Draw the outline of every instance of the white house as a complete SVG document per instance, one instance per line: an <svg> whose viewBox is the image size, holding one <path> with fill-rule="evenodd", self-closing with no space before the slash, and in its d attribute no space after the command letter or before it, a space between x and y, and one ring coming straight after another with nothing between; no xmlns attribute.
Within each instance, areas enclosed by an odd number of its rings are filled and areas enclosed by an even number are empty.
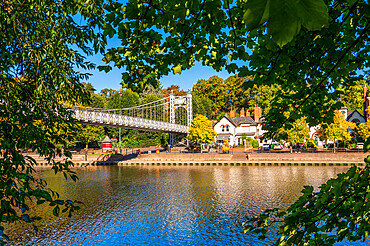
<svg viewBox="0 0 370 246"><path fill-rule="evenodd" d="M366 120L364 116L356 110L352 112L348 112L348 111L347 107L342 107L339 111L348 122L353 122L357 124L366 122ZM320 127L320 125L316 125L318 126L310 127L309 136L309 137L313 139L317 142L319 146L322 146L324 144L323 141L319 140L318 136L317 131ZM328 141L331 142L333 141Z"/></svg>
<svg viewBox="0 0 370 246"><path fill-rule="evenodd" d="M261 118L262 114L262 110L256 104L255 108L255 112L254 117L251 117L248 110L244 115L244 108L240 112L240 117L235 117L235 111L233 110L230 111L230 118L226 115L218 122L214 125L214 129L217 134L216 141L221 144L224 140L228 140L230 145L234 145L234 146L242 144L242 135L252 138L257 138L261 137L265 131L262 130L262 123Z"/></svg>

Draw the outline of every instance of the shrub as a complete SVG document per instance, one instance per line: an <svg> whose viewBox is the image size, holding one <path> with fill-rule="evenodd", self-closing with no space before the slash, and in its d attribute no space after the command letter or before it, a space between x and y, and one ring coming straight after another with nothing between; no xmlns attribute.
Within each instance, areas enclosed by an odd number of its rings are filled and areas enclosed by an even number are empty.
<svg viewBox="0 0 370 246"><path fill-rule="evenodd" d="M310 139L307 140L305 144L305 147L310 148L316 148L317 146L316 141L315 140L310 138Z"/></svg>
<svg viewBox="0 0 370 246"><path fill-rule="evenodd" d="M257 140L255 139L253 139L252 142L252 147L254 148L258 148L259 146L259 144Z"/></svg>

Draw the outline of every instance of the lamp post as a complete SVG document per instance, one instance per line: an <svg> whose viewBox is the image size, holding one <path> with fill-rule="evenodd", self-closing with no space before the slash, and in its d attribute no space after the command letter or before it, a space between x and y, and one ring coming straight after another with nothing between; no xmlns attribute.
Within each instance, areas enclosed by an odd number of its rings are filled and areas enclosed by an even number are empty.
<svg viewBox="0 0 370 246"><path fill-rule="evenodd" d="M121 143L121 127L119 127L119 153L122 154ZM120 119L122 114L121 109L121 90L123 89L120 89L119 94L119 106L120 112L119 110L120 114Z"/></svg>

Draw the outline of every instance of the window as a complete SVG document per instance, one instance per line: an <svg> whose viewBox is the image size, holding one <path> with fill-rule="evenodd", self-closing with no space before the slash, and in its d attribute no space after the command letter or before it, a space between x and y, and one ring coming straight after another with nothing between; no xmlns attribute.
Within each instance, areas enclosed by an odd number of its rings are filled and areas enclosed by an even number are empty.
<svg viewBox="0 0 370 246"><path fill-rule="evenodd" d="M229 132L229 125L226 125L226 131Z"/></svg>
<svg viewBox="0 0 370 246"><path fill-rule="evenodd" d="M226 131L225 130L225 126L222 125L221 128L222 128L222 132Z"/></svg>
<svg viewBox="0 0 370 246"><path fill-rule="evenodd" d="M352 120L353 123L360 124L360 120L356 118Z"/></svg>

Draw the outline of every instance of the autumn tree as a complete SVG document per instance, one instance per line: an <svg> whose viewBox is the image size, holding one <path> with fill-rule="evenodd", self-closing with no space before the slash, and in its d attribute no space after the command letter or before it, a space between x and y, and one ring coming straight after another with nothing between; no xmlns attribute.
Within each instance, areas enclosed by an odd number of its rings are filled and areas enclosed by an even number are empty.
<svg viewBox="0 0 370 246"><path fill-rule="evenodd" d="M330 140L334 141L334 145L337 141L344 141L342 142L350 141L352 137L350 129L355 129L356 125L355 123L346 121L345 116L341 114L337 109L334 114L333 123L331 124L324 123L320 125L320 129L318 130L319 138L322 140Z"/></svg>
<svg viewBox="0 0 370 246"><path fill-rule="evenodd" d="M345 87L345 89L343 89L343 93L340 97L340 101L347 107L349 111L353 111L356 110L361 113L363 113L364 93L365 80L358 80L360 81L355 81L355 84L350 87Z"/></svg>
<svg viewBox="0 0 370 246"><path fill-rule="evenodd" d="M100 92L100 94L105 100L106 102L110 96L111 97L114 93L118 92L117 91L109 88L104 88L106 89L102 89Z"/></svg>
<svg viewBox="0 0 370 246"><path fill-rule="evenodd" d="M359 123L361 124L356 125L355 134L356 132L356 137L357 137L361 138L356 140L359 141L359 140L363 141L367 139L370 139L370 122L369 120L363 123ZM369 112L369 109L367 109L367 112Z"/></svg>
<svg viewBox="0 0 370 246"><path fill-rule="evenodd" d="M180 86L176 85L172 85L165 89L162 89L163 95L163 97L170 97L168 96L172 93L176 96L185 96L186 94L187 93L183 90L180 90Z"/></svg>
<svg viewBox="0 0 370 246"><path fill-rule="evenodd" d="M362 141L365 139L370 139L370 123L368 120L367 122L361 123L356 126L356 132L360 137ZM359 140L358 138L357 140Z"/></svg>
<svg viewBox="0 0 370 246"><path fill-rule="evenodd" d="M192 142L196 142L197 144L210 143L214 141L214 137L216 134L212 126L212 121L208 120L205 116L201 115L197 115L193 120L189 130L189 140Z"/></svg>
<svg viewBox="0 0 370 246"><path fill-rule="evenodd" d="M301 117L294 122L291 128L280 128L278 132L278 137L286 141L291 144L290 145L291 153L293 144L298 143L304 143L309 136L309 127L306 121L306 117ZM287 117L290 114L286 114Z"/></svg>

